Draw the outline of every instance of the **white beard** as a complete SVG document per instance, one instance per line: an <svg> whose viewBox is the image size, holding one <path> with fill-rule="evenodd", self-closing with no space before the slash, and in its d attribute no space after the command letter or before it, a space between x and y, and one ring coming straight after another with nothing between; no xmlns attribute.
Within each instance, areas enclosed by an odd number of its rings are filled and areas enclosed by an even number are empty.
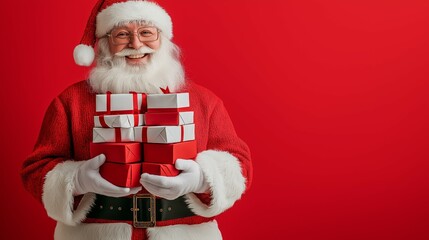
<svg viewBox="0 0 429 240"><path fill-rule="evenodd" d="M185 84L184 74L184 70L179 60L180 50L176 45L161 35L161 44L159 49L151 55L149 60L145 65L137 66L127 65L125 57L113 56L110 54L107 39L103 38L98 41L98 49L97 66L90 72L89 79L89 83L95 93L105 93L109 91L112 93L129 93L130 91L148 93L162 93L161 88L165 89L167 86L172 93L177 91Z"/></svg>

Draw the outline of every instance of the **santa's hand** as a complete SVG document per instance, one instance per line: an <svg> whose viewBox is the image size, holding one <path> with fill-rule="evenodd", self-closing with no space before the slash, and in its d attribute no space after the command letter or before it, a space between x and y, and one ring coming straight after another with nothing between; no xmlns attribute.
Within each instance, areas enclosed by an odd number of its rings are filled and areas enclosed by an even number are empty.
<svg viewBox="0 0 429 240"><path fill-rule="evenodd" d="M106 180L100 175L99 170L100 166L105 162L106 158L104 154L101 154L91 159L86 161L79 167L77 172L74 177L74 182L75 186L74 195L79 195L91 192L103 195L114 197L121 197L136 193L141 190L141 187L131 188L124 188L116 186Z"/></svg>
<svg viewBox="0 0 429 240"><path fill-rule="evenodd" d="M140 182L151 194L167 199L172 200L177 198L185 194L192 192L197 193L201 193L205 192L210 188L205 180L204 175L198 163L192 160L178 159L175 164L176 169L183 171L180 174L174 177L161 176L144 173L141 176Z"/></svg>

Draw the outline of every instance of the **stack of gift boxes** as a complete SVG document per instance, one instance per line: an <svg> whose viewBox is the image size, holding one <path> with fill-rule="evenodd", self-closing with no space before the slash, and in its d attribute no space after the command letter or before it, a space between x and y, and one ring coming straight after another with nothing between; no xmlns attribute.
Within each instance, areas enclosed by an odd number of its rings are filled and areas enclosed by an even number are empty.
<svg viewBox="0 0 429 240"><path fill-rule="evenodd" d="M139 180L142 173L147 173L165 176L175 176L180 173L174 166L176 160L180 158L185 159L194 159L197 153L195 137L194 112L189 110L189 93L181 93L153 94L147 95L139 93L121 94L108 94L96 94L96 114L94 118L93 141L90 145L91 158L103 153L106 157L106 162L100 167L100 173L105 179L118 186L125 187L133 187L140 186Z"/></svg>

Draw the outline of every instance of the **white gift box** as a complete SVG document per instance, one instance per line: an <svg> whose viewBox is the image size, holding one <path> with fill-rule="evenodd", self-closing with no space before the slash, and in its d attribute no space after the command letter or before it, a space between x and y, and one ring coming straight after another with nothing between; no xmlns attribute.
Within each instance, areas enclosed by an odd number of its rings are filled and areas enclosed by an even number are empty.
<svg viewBox="0 0 429 240"><path fill-rule="evenodd" d="M173 109L189 107L190 106L189 99L189 93L170 93L168 94L151 94L147 95L147 105L148 111L156 109Z"/></svg>
<svg viewBox="0 0 429 240"><path fill-rule="evenodd" d="M96 94L96 111L98 115L103 114L134 114L143 113L146 109L146 94L140 93L131 93L127 94ZM137 109L137 111L134 110Z"/></svg>
<svg viewBox="0 0 429 240"><path fill-rule="evenodd" d="M195 140L195 124L186 124L188 125L174 126L143 126L134 128L135 132L135 141L139 142L156 143L174 143L186 141Z"/></svg>
<svg viewBox="0 0 429 240"><path fill-rule="evenodd" d="M134 129L132 128L93 128L93 142L95 143L108 142L133 142L134 140Z"/></svg>
<svg viewBox="0 0 429 240"><path fill-rule="evenodd" d="M140 126L144 125L144 114L125 114L123 115L108 115L94 116L94 123L95 127L110 128L130 128L136 126Z"/></svg>

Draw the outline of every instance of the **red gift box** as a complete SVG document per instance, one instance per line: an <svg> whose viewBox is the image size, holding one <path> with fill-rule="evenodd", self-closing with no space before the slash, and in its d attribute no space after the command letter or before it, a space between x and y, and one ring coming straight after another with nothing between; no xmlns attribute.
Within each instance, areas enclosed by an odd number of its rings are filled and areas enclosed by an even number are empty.
<svg viewBox="0 0 429 240"><path fill-rule="evenodd" d="M141 156L141 151L142 145L139 143L90 143L90 154L91 158L99 155L100 154L104 154L106 157L106 162L127 163L133 163L141 161L142 157Z"/></svg>
<svg viewBox="0 0 429 240"><path fill-rule="evenodd" d="M192 111L188 111L184 112L147 112L145 115L145 121L146 125L151 126L163 126L174 125L174 126L194 123L194 112Z"/></svg>
<svg viewBox="0 0 429 240"><path fill-rule="evenodd" d="M176 169L174 165L170 164L163 164L155 163L143 162L142 165L142 173L146 173L158 175L163 176L177 176L180 172L180 171Z"/></svg>
<svg viewBox="0 0 429 240"><path fill-rule="evenodd" d="M108 181L113 184L117 186L124 187L137 187L141 185L139 181L140 181L141 171L141 163L124 164L105 162L100 168L100 175Z"/></svg>
<svg viewBox="0 0 429 240"><path fill-rule="evenodd" d="M197 153L196 141L186 141L188 142L183 142L171 144L158 144L144 143L144 162L158 163L169 164L174 164L178 158L185 159L192 159L196 157Z"/></svg>

